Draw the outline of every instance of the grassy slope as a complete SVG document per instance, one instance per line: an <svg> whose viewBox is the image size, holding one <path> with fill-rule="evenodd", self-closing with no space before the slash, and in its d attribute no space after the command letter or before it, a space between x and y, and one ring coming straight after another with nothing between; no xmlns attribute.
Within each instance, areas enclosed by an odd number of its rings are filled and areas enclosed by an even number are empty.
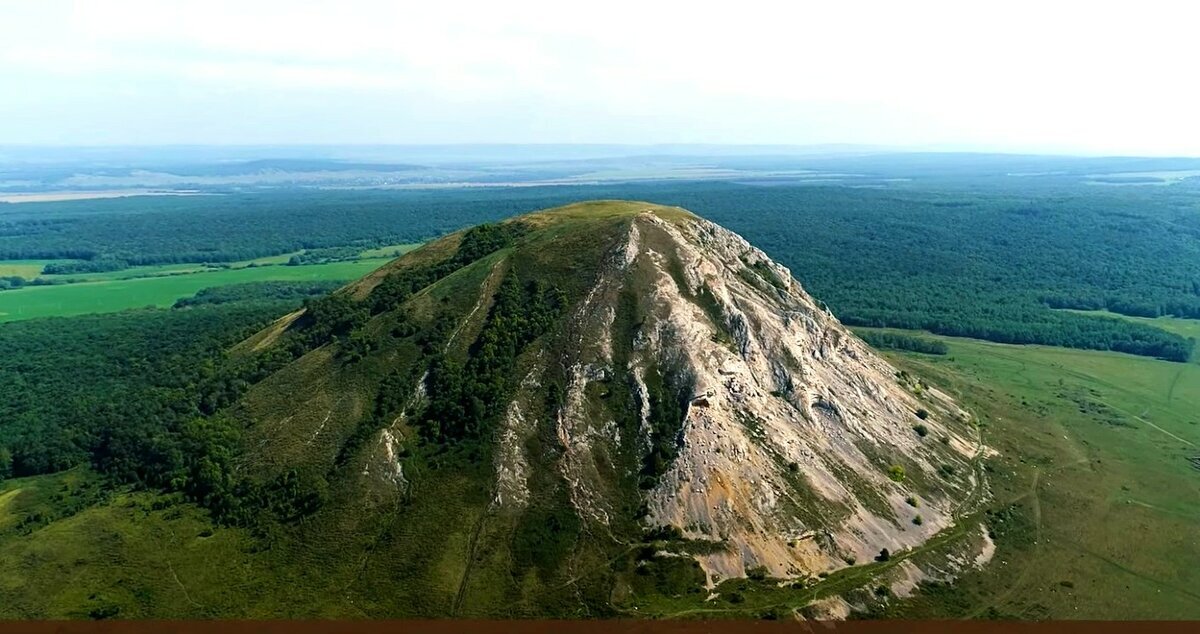
<svg viewBox="0 0 1200 634"><path fill-rule="evenodd" d="M1002 454L992 461L995 508L1012 503L1027 528L997 539L998 551L992 565L961 580L954 593L929 593L896 608L894 616L988 616L1032 618L1200 618L1200 546L1194 529L1200 518L1200 474L1185 459L1200 454L1200 367L1116 354L1037 347L1018 347L947 338L951 353L945 357L889 354L895 362L950 388L985 421L985 440Z"/></svg>
<svg viewBox="0 0 1200 634"><path fill-rule="evenodd" d="M235 269L221 269L178 275L121 280L108 280L86 283L33 287L0 292L0 322L51 316L66 316L102 312L111 312L148 306L169 307L179 298L191 296L203 288L255 281L353 280L386 263L387 259L364 259L364 260L305 266L270 266Z"/></svg>
<svg viewBox="0 0 1200 634"><path fill-rule="evenodd" d="M72 491L94 476L77 471L14 481L0 487L0 498L7 508L0 510L0 618L87 618L101 613L122 618L182 617L203 618L237 613L253 614L257 596L270 591L274 581L263 575L262 555L253 553L253 542L242 530L212 529L207 514L191 505L164 504L164 498L148 493L117 493L101 504L61 518L26 535L14 528L15 516L70 504Z"/></svg>

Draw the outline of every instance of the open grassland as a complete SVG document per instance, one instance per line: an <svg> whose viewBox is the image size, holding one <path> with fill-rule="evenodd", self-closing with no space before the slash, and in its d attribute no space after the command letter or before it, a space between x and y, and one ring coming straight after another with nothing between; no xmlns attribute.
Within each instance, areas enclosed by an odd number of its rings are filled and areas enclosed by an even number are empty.
<svg viewBox="0 0 1200 634"><path fill-rule="evenodd" d="M280 255L264 257L216 266L197 263L188 263L134 266L122 270L90 273L44 274L38 276L46 279L72 283L88 281L120 280L206 272L217 270L234 270L267 266L285 265L291 256L302 252L295 252Z"/></svg>
<svg viewBox="0 0 1200 634"><path fill-rule="evenodd" d="M365 250L359 253L358 258L388 258L397 257L415 249L423 244L421 243L407 243L401 244L389 245Z"/></svg>
<svg viewBox="0 0 1200 634"><path fill-rule="evenodd" d="M81 283L30 287L0 292L0 322L44 317L109 312L149 306L169 307L178 299L191 296L201 289L239 283L263 281L286 281L351 280L359 278L387 262L385 258L302 266L266 266L208 270L153 277L99 280Z"/></svg>
<svg viewBox="0 0 1200 634"><path fill-rule="evenodd" d="M1200 619L1200 473L1188 460L1200 454L1200 366L1112 353L1006 345L924 335L947 343L949 354L884 353L899 367L952 394L977 417L984 442L1000 453L984 463L990 488L988 501L921 549L831 575L802 588L781 587L771 580L732 580L719 586L717 597L706 602L703 591L624 597L619 608L628 617L739 618L785 617L819 598L865 586L868 594L905 561L931 562L977 535L980 522L993 532L997 551L989 565L962 573L952 586L925 585L905 600L892 596L872 616L905 617ZM201 510L169 498L146 493L118 493L97 498L85 470L0 483L0 617L54 616L187 617L301 615L314 616L379 616L418 609L419 603L452 591L467 555L465 547L416 546L444 539L465 544L475 508L418 509L404 528L348 534L345 542L302 551L263 548L264 541L239 530L212 527ZM405 564L424 551L446 557L440 578L415 578ZM451 479L428 483L428 487L453 487ZM388 588L401 577L403 589Z"/></svg>
<svg viewBox="0 0 1200 634"><path fill-rule="evenodd" d="M992 564L959 580L953 589L931 588L911 600L893 604L890 616L965 616L1001 618L1104 618L1143 619L1200 618L1200 472L1188 460L1200 454L1200 367L1110 353L1039 347L1018 347L945 337L949 355L889 354L896 363L955 393L982 420L984 441L1001 454L989 462L993 510L1008 513L1003 523L992 515L988 527L996 533L997 552Z"/></svg>
<svg viewBox="0 0 1200 634"><path fill-rule="evenodd" d="M212 527L205 511L149 493L117 493L94 505L74 510L73 505L89 502L89 483L96 477L78 470L16 481L0 487L0 567L0 615L4 618L89 618L210 617L236 613L251 613L253 597L266 590L267 578L256 575L254 543L242 530ZM19 527L12 517L18 513L23 517L44 517L49 523L38 520Z"/></svg>

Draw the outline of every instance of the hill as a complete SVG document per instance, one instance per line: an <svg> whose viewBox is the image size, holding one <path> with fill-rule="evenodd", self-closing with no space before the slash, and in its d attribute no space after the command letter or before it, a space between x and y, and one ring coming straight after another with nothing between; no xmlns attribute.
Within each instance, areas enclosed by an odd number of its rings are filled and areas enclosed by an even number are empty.
<svg viewBox="0 0 1200 634"><path fill-rule="evenodd" d="M228 522L257 526L300 560L319 561L332 587L372 579L375 587L355 587L387 614L605 614L638 593L697 593L734 577L810 578L918 546L953 523L956 511L982 489L972 462L980 450L967 415L948 398L886 364L804 291L788 272L738 236L683 210L634 202L603 201L573 205L462 231L417 249L374 273L282 319L235 349L235 364L273 369L211 422L224 448L190 471L188 491Z"/></svg>

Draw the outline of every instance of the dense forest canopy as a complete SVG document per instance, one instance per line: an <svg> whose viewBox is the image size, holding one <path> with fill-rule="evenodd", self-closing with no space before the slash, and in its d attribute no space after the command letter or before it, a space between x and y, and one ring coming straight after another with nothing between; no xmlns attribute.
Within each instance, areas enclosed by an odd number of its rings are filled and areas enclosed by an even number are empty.
<svg viewBox="0 0 1200 634"><path fill-rule="evenodd" d="M584 198L631 198L684 206L737 232L790 268L800 282L848 324L922 329L1007 343L1033 343L1120 351L1179 360L1188 358L1190 343L1147 326L1093 316L1056 312L1056 308L1102 309L1133 316L1174 315L1200 319L1200 189L1187 182L1172 186L1110 187L1063 179L960 180L869 188L778 183L766 186L713 182L662 183L591 186L389 191L284 191L193 197L158 197L28 205L0 205L0 258L77 258L85 261L55 267L82 270L129 264L239 260L299 250L420 241L471 225Z"/></svg>
<svg viewBox="0 0 1200 634"><path fill-rule="evenodd" d="M4 324L0 329L0 438L9 474L20 476L57 471L100 459L116 437L152 439L180 426L209 407L203 400L215 401L228 386L221 385L217 370L223 351L300 302L293 296L288 299L260 299L209 303L199 302L193 307L170 310L146 310L102 315L34 320ZM278 291L286 296L289 288Z"/></svg>

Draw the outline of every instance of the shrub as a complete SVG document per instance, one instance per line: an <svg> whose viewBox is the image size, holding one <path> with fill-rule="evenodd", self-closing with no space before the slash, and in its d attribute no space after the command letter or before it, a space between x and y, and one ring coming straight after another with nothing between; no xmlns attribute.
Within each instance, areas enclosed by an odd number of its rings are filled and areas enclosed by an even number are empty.
<svg viewBox="0 0 1200 634"><path fill-rule="evenodd" d="M919 419L924 420L928 419L929 413L925 408L921 408L916 411L916 415Z"/></svg>
<svg viewBox="0 0 1200 634"><path fill-rule="evenodd" d="M913 427L913 429L917 434L918 436L923 438L928 435L929 431L926 425L922 424L919 424Z"/></svg>
<svg viewBox="0 0 1200 634"><path fill-rule="evenodd" d="M903 482L905 478L905 470L901 465L893 464L888 468L888 477L896 482Z"/></svg>

